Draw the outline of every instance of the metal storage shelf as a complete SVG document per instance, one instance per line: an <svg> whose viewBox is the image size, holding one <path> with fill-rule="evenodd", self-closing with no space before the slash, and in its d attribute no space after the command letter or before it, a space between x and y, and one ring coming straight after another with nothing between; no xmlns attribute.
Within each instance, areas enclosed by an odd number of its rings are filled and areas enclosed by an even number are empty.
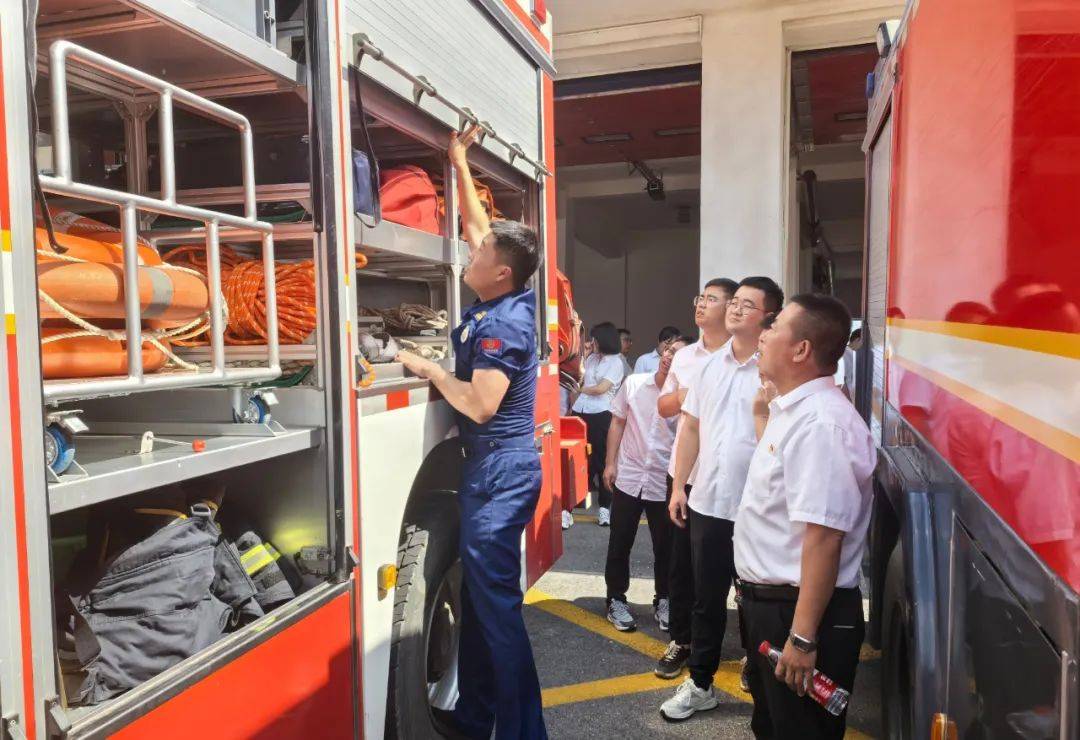
<svg viewBox="0 0 1080 740"><path fill-rule="evenodd" d="M396 258L407 258L445 265L455 262L455 248L460 253L461 243L455 239L452 243L445 237L383 220L377 227L369 227L356 218L356 229L360 251L369 257L383 261L392 256Z"/></svg>
<svg viewBox="0 0 1080 740"><path fill-rule="evenodd" d="M56 38L78 39L80 44L130 65L145 70L167 70L171 76L183 69L184 76L170 80L207 97L253 93L301 87L307 82L304 67L268 43L221 20L192 3L173 0L84 0L75 4L69 0L43 0L38 25L38 40L43 50ZM133 99L147 96L141 91L87 71L77 83L83 88Z"/></svg>
<svg viewBox="0 0 1080 740"><path fill-rule="evenodd" d="M265 427L240 424L207 424L207 435L190 434L195 424L175 426L164 424L146 424L147 429L161 434L152 453L139 454L140 436L131 434L81 435L77 437L78 461L86 474L65 474L49 485L50 513L55 514L99 503L142 491L316 447L321 443L322 430L311 428L290 429L278 432L264 431L265 436L252 436ZM190 443L197 439L205 439L206 446L203 452L194 452ZM109 431L109 427L118 425L92 424L92 431ZM188 444L169 444L165 438ZM178 435L174 430L188 433Z"/></svg>
<svg viewBox="0 0 1080 740"><path fill-rule="evenodd" d="M225 345L225 362L264 361L267 355L267 345ZM279 359L282 363L289 362L314 362L317 358L318 347L313 344L300 344L298 345L280 345ZM211 350L209 346L182 349L176 353L184 359L196 363L208 362L212 360Z"/></svg>

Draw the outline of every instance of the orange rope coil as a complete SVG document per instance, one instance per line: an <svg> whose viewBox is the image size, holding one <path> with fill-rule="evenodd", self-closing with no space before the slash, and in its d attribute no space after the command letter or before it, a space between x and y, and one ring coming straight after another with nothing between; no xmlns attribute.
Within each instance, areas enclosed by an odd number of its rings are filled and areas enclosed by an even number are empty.
<svg viewBox="0 0 1080 740"><path fill-rule="evenodd" d="M266 301L263 264L261 260L243 260L235 251L223 245L220 249L222 272L222 290L228 310L228 324L223 338L228 345L266 344L267 338ZM279 262L275 264L275 272L279 341L283 344L302 344L316 328L316 295L314 265L312 259L298 262ZM171 264L186 266L207 274L207 259L204 247L188 246L174 249L163 255L163 259ZM202 338L187 343L193 345L205 345L209 340Z"/></svg>

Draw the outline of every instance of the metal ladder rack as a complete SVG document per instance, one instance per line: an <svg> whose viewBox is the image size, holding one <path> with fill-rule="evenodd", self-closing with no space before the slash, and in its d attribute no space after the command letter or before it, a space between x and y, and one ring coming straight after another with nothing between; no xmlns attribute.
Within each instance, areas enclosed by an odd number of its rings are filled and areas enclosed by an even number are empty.
<svg viewBox="0 0 1080 740"><path fill-rule="evenodd" d="M80 46L61 39L50 46L50 70L55 176L38 175L44 191L119 207L121 213L127 376L117 377L44 381L44 398L48 402L153 390L185 388L224 384L250 384L275 379L281 375L276 296L273 226L257 219L252 128L247 118L214 102ZM141 362L144 340L138 284L139 261L137 212L142 211L202 222L205 227L210 315L211 368L146 375ZM72 171L68 108L67 64L74 60L95 71L158 95L161 178L160 197L151 197L74 181ZM174 102L240 131L245 216L238 216L176 202L173 111ZM267 333L266 367L240 368L226 366L219 232L221 227L251 230L260 235L264 273Z"/></svg>

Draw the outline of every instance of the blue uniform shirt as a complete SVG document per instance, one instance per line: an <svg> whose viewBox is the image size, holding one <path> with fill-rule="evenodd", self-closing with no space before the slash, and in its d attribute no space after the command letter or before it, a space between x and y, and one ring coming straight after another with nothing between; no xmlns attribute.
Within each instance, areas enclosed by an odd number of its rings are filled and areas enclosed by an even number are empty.
<svg viewBox="0 0 1080 740"><path fill-rule="evenodd" d="M476 303L465 312L462 323L451 334L456 357L455 376L462 381L470 382L475 369L498 369L511 380L508 389L495 415L486 424L478 424L462 414L457 415L462 436L484 435L504 438L523 435L532 435L535 427L534 416L537 358L534 291L527 288L505 294L489 301Z"/></svg>

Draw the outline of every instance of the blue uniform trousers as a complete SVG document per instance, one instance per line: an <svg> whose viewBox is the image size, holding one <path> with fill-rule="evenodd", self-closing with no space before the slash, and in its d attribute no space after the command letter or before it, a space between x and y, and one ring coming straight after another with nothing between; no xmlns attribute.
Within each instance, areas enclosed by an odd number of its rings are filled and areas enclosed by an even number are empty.
<svg viewBox="0 0 1080 740"><path fill-rule="evenodd" d="M461 641L459 645L459 698L452 715L458 728L470 738L488 740L494 725L497 740L545 740L547 736L542 713L541 694L533 656L522 615L521 566L522 531L534 514L541 486L541 464L531 435L511 438L463 437L465 460L460 491L460 554L463 566Z"/></svg>

